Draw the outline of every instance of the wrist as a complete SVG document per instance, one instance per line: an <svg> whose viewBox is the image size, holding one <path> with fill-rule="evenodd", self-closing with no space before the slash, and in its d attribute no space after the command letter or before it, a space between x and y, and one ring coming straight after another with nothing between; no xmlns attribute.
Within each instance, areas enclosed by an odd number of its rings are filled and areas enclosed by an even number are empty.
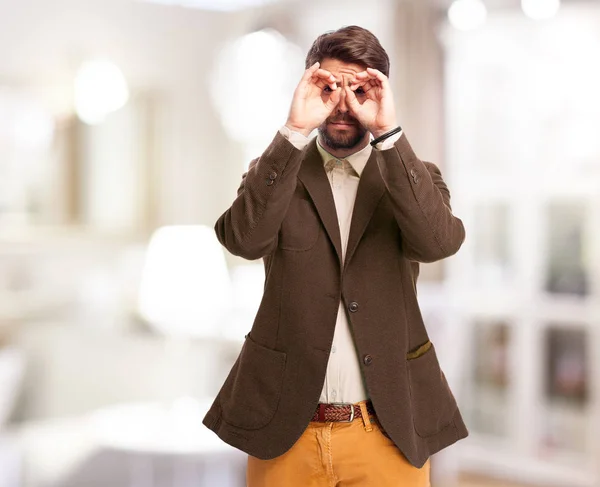
<svg viewBox="0 0 600 487"><path fill-rule="evenodd" d="M391 147L389 143L394 143L398 140L399 136L396 134L401 134L402 130L401 126L398 125L392 129L385 132L381 135L375 138L369 143L374 147L378 147L381 151ZM380 144L381 142L381 146L377 146ZM385 143L389 140L390 142Z"/></svg>
<svg viewBox="0 0 600 487"><path fill-rule="evenodd" d="M308 137L312 131L313 130L302 127L295 126L295 125L289 122L288 121L285 125L288 129L294 132L298 132L306 137Z"/></svg>
<svg viewBox="0 0 600 487"><path fill-rule="evenodd" d="M398 127L398 123L392 125L375 129L371 131L372 135L376 139L385 134L393 130Z"/></svg>

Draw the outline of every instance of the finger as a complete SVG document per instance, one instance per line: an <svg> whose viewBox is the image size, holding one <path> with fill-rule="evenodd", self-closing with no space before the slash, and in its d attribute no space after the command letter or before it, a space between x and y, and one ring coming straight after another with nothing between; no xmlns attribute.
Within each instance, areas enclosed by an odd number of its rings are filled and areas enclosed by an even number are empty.
<svg viewBox="0 0 600 487"><path fill-rule="evenodd" d="M373 75L369 74L368 71L365 70L356 74L355 77L358 81L359 80L363 81L373 77Z"/></svg>
<svg viewBox="0 0 600 487"><path fill-rule="evenodd" d="M314 72L312 77L313 81L322 80L326 82L333 90L337 89L337 85L335 77L328 71L323 69L319 69Z"/></svg>
<svg viewBox="0 0 600 487"><path fill-rule="evenodd" d="M377 80L375 73L369 73L366 70L356 74L353 80L351 80L351 88L354 89L358 86L361 86L374 80Z"/></svg>
<svg viewBox="0 0 600 487"><path fill-rule="evenodd" d="M378 70L373 68L367 68L367 72L381 82L382 86L386 88L389 86L388 79L388 77Z"/></svg>
<svg viewBox="0 0 600 487"><path fill-rule="evenodd" d="M353 114L357 114L357 113L360 108L360 104L357 99L355 93L347 86L343 89L345 89L346 95L346 103L347 105L350 109Z"/></svg>
<svg viewBox="0 0 600 487"><path fill-rule="evenodd" d="M365 85L369 80L361 80L353 79L355 80L351 80L349 85L352 90L356 89L357 87Z"/></svg>
<svg viewBox="0 0 600 487"><path fill-rule="evenodd" d="M359 81L351 84L350 87L351 90L354 91L358 90L358 88L362 88L365 93L377 86L379 86L379 84L377 80L368 80L364 81Z"/></svg>
<svg viewBox="0 0 600 487"><path fill-rule="evenodd" d="M342 87L338 87L330 96L329 99L326 104L327 109L331 112L338 105L341 98Z"/></svg>
<svg viewBox="0 0 600 487"><path fill-rule="evenodd" d="M296 90L297 93L305 93L306 89L310 82L312 78L314 73L319 69L320 63L316 62L310 67L306 70Z"/></svg>
<svg viewBox="0 0 600 487"><path fill-rule="evenodd" d="M380 71L373 68L367 68L367 70L356 74L357 81L365 81L371 79L375 79L382 83L387 82L388 78Z"/></svg>
<svg viewBox="0 0 600 487"><path fill-rule="evenodd" d="M380 87L379 83L375 80L370 80L369 82L364 84L362 88L366 92L364 93L368 93L374 89L379 88L381 88Z"/></svg>
<svg viewBox="0 0 600 487"><path fill-rule="evenodd" d="M380 71L374 68L372 68L368 67L366 71L367 71L367 73L374 75L380 79L383 80L388 78Z"/></svg>
<svg viewBox="0 0 600 487"><path fill-rule="evenodd" d="M314 75L325 78L329 78L330 77L335 79L330 71L320 68L314 73Z"/></svg>
<svg viewBox="0 0 600 487"><path fill-rule="evenodd" d="M376 84L380 85L381 83L377 77L373 75L366 75L368 76L364 78L366 79L358 79L353 82L352 85L356 85L356 86L360 85L371 84L371 85Z"/></svg>
<svg viewBox="0 0 600 487"><path fill-rule="evenodd" d="M314 73L318 70L320 66L320 62L315 62L313 65L306 70L303 76L302 81L307 81L311 79Z"/></svg>
<svg viewBox="0 0 600 487"><path fill-rule="evenodd" d="M324 88L328 87L332 90L330 91L335 91L338 87L337 83L333 82L333 83L327 80L319 79L311 81L311 86L317 87L321 92Z"/></svg>

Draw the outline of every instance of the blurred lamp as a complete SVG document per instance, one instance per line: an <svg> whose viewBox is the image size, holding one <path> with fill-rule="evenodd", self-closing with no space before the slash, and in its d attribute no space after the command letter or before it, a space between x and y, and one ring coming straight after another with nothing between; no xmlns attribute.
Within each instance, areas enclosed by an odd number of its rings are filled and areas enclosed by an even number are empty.
<svg viewBox="0 0 600 487"><path fill-rule="evenodd" d="M246 151L245 162L249 163L251 159L262 153L286 119L294 90L304 70L303 55L299 47L289 41L280 33L273 29L264 29L244 35L225 47L222 53L216 57L218 63L211 81L211 91L212 99L218 111L225 129L231 138L243 144ZM267 89L269 96L257 96Z"/></svg>
<svg viewBox="0 0 600 487"><path fill-rule="evenodd" d="M153 327L167 336L177 336L214 337L218 335L230 297L230 279L223 251L212 230L204 226L187 225L163 227L157 230L151 237L142 274L138 305L140 314Z"/></svg>
<svg viewBox="0 0 600 487"><path fill-rule="evenodd" d="M485 23L487 15L487 10L485 5L482 0L455 0L451 5L448 11L448 17L450 22L456 29L465 31L477 29Z"/></svg>
<svg viewBox="0 0 600 487"><path fill-rule="evenodd" d="M129 97L129 92L125 78L122 72L114 63L104 60L84 62L77 72L75 80L75 110L79 118L84 122L91 125L100 123L112 112L116 111L125 105Z"/></svg>
<svg viewBox="0 0 600 487"><path fill-rule="evenodd" d="M230 313L228 315L227 327L224 327L223 332L224 337L233 340L238 340L251 329L262 299L265 282L265 270L262 262L253 262L234 267L231 273L232 289L232 304Z"/></svg>
<svg viewBox="0 0 600 487"><path fill-rule="evenodd" d="M521 0L522 11L529 17L535 20L545 20L554 17L558 12L560 8L560 0Z"/></svg>

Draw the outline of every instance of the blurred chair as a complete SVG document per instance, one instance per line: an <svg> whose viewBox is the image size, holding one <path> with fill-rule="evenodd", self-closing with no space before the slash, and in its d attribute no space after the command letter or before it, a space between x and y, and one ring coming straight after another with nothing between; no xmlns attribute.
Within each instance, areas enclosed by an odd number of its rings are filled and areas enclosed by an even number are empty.
<svg viewBox="0 0 600 487"><path fill-rule="evenodd" d="M246 455L223 442L201 423L204 412L210 407L210 401L201 402L191 397L182 397L170 404L137 404L114 406L97 411L90 416L91 431L96 444L106 453L113 453L111 464L114 468L121 464L129 465L123 471L126 475L109 478L103 473L107 485L130 487L242 487L245 483ZM91 472L95 471L94 478L98 480L98 460L95 468L91 464L87 475L80 475L77 481L88 482ZM70 479L69 485L78 485Z"/></svg>

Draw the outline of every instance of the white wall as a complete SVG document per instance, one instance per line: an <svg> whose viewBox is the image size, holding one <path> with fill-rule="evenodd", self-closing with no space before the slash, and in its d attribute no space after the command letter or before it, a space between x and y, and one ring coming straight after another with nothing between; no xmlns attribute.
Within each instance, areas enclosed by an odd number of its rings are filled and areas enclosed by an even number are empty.
<svg viewBox="0 0 600 487"><path fill-rule="evenodd" d="M243 32L248 14L220 14L121 0L55 0L48 2L41 0L0 1L0 84L31 87L40 94L55 113L63 114L71 110L71 87L76 68L82 60L97 56L108 57L121 67L133 90L150 93L156 103L158 114L159 156L162 167L159 202L159 223L211 223L229 199L222 189L236 185L228 182L239 177L239 165L231 162L239 158L239 148L229 142L209 101L207 78L220 44Z"/></svg>

